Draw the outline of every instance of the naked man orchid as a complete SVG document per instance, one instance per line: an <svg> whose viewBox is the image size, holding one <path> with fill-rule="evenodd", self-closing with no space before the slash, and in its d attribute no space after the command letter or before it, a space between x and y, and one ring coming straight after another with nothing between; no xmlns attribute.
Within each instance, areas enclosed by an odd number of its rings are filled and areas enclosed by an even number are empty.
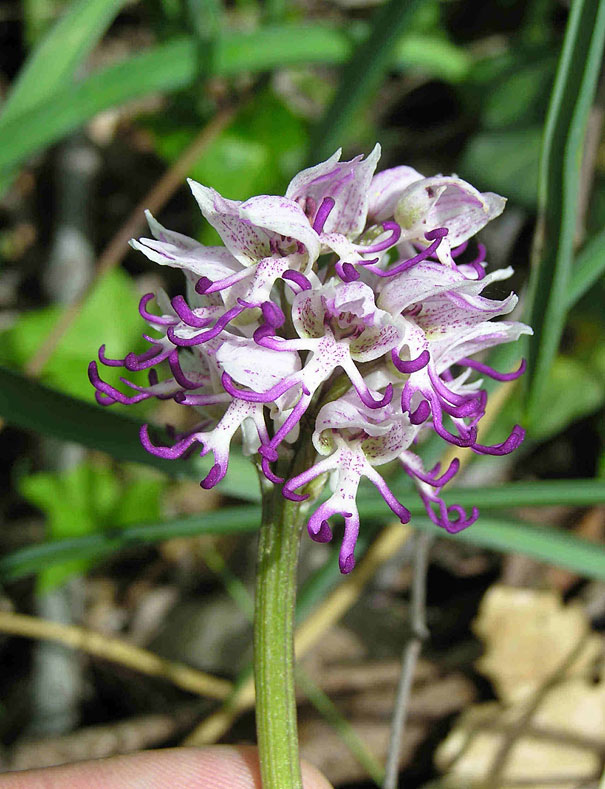
<svg viewBox="0 0 605 789"><path fill-rule="evenodd" d="M309 501L308 532L315 541L331 540L331 518L342 515L345 525L339 560L342 573L351 572L360 523L355 497L362 477L368 478L403 524L411 518L408 510L394 496L377 467L396 461L415 482L432 521L452 533L472 525L479 513L444 504L440 491L459 469L456 459L445 469L425 469L415 447L432 430L445 442L480 454L505 455L522 442L525 432L517 425L504 442L491 446L478 443L478 427L488 401L481 376L512 381L524 370L501 374L473 356L532 331L525 323L492 319L509 314L518 302L514 293L499 301L481 294L491 283L511 277L511 267L487 273L486 249L471 238L505 208L504 197L481 192L456 176L425 177L407 165L374 174L381 151L378 144L369 156L340 162L341 152L295 176L283 196L260 195L241 202L224 198L212 188L188 181L205 219L216 229L225 246L210 247L165 228L148 214L152 237L130 242L155 263L183 269L187 295L146 294L140 301L140 314L151 328L148 351L112 360L101 346L99 362L131 371L149 370L149 386L140 386L123 378L131 393L127 395L103 381L94 361L88 371L99 404L134 403L150 398L172 399L199 412L199 424L168 446L155 445L145 425L140 438L147 451L163 458L177 458L197 447L202 456L212 455L203 488L216 486L227 473L231 445L239 430L244 453L255 457L265 477L291 501ZM291 474L293 454L304 437L312 435L311 459L305 469ZM332 495L315 504L323 479L328 479Z"/></svg>

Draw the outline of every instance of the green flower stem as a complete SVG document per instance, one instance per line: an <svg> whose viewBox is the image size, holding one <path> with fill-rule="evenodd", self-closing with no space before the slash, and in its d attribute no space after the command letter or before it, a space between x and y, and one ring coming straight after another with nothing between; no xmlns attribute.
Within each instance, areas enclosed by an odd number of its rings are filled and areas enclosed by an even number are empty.
<svg viewBox="0 0 605 789"><path fill-rule="evenodd" d="M259 539L255 607L254 636L254 661L256 696L256 715L257 733L263 789L302 789L298 744L294 679L294 650L293 639L298 553L303 517L300 504L284 499L279 488L265 482L261 482L263 490L263 505Z"/></svg>

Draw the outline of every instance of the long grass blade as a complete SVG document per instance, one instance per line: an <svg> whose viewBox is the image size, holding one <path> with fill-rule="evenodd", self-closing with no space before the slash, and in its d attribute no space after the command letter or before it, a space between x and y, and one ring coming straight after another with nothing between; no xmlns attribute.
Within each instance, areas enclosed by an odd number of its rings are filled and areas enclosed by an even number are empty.
<svg viewBox="0 0 605 789"><path fill-rule="evenodd" d="M441 537L463 540L498 552L524 555L550 565L562 567L578 574L583 577L605 581L605 549L595 543L576 537L569 533L548 527L539 527L525 522L482 516L473 526L454 535L449 534L426 518L417 517L413 521L413 525Z"/></svg>
<svg viewBox="0 0 605 789"><path fill-rule="evenodd" d="M574 264L567 296L569 310L605 273L605 231L604 229L586 243L576 258Z"/></svg>
<svg viewBox="0 0 605 789"><path fill-rule="evenodd" d="M605 4L599 0L575 0L571 7L566 33L546 121L541 157L538 202L539 215L533 254L528 319L534 330L531 340L526 383L528 387L527 411L530 422L539 417L538 410L549 369L557 351L567 312L570 276L573 258L582 154L587 122L601 67L605 37Z"/></svg>
<svg viewBox="0 0 605 789"><path fill-rule="evenodd" d="M484 509L478 522L456 537L506 552L527 553L550 563L565 565L559 546L561 541L572 546L570 557L577 571L577 562L584 559L586 551L594 553L599 563L605 564L605 550L553 529L539 529L527 523L490 517L489 511L506 510L512 507L545 507L557 504L573 505L605 504L605 480L558 480L549 482L515 483L487 489L461 489L451 492L449 499L467 508L477 503ZM0 580L13 579L36 572L45 567L72 559L100 559L118 550L134 545L149 544L169 539L207 534L221 535L251 532L257 529L261 510L255 506L224 507L219 510L158 523L140 524L70 539L29 546L19 549L0 559ZM365 544L375 532L376 525L384 522L387 517L384 504L377 496L359 496L359 512L364 524L358 549L361 554ZM312 586L301 593L299 603L305 610L313 606L339 575L336 560L323 567ZM405 502L415 518L414 524L424 524L431 529L430 521L423 517L424 507L411 490L411 498ZM441 528L434 527L435 534L449 536ZM574 547L579 544L582 548L579 553ZM552 556L548 550L552 540ZM527 541L528 552L523 547Z"/></svg>
<svg viewBox="0 0 605 789"><path fill-rule="evenodd" d="M29 110L45 99L62 85L68 86L78 67L103 35L126 0L78 0L69 6L65 12L30 55L13 85L0 114L0 124L4 124L8 121Z"/></svg>

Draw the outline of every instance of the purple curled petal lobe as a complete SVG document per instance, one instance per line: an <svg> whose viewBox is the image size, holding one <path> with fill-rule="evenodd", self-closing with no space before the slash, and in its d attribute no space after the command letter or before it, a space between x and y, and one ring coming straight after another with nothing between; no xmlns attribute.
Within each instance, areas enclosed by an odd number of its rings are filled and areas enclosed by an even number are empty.
<svg viewBox="0 0 605 789"><path fill-rule="evenodd" d="M200 482L200 486L205 489L210 489L220 482L223 478L225 476L226 470L221 468L220 464L215 463L210 470L206 477Z"/></svg>
<svg viewBox="0 0 605 789"><path fill-rule="evenodd" d="M351 263L347 262L341 263L340 261L335 264L335 270L340 279L344 282L352 282L357 280L360 278L360 274Z"/></svg>
<svg viewBox="0 0 605 789"><path fill-rule="evenodd" d="M270 467L268 458L263 457L261 463L261 468L264 475L268 480L274 484L280 484L284 482L284 479L280 477L273 473Z"/></svg>
<svg viewBox="0 0 605 789"><path fill-rule="evenodd" d="M148 431L148 424L143 424L140 430L140 441L144 448L151 454L166 459L175 459L180 457L190 448L192 444L199 441L197 435L193 433L180 440L173 447L163 447L152 444Z"/></svg>
<svg viewBox="0 0 605 789"><path fill-rule="evenodd" d="M178 359L178 351L174 350L168 358L170 369L174 378L181 387L192 390L200 388L201 384L187 378L183 372Z"/></svg>
<svg viewBox="0 0 605 789"><path fill-rule="evenodd" d="M285 323L285 315L279 306L270 301L266 301L261 306L262 315L268 325L274 328L277 328L281 326Z"/></svg>
<svg viewBox="0 0 605 789"><path fill-rule="evenodd" d="M265 444L258 449L260 455L265 458L270 462L276 462L279 456L277 450L272 446Z"/></svg>
<svg viewBox="0 0 605 789"><path fill-rule="evenodd" d="M412 424L417 425L424 423L430 415L431 412L430 405L427 400L422 400L414 411L409 413L409 419Z"/></svg>
<svg viewBox="0 0 605 789"><path fill-rule="evenodd" d="M526 360L522 359L519 367L517 370L510 373L502 373L487 365L468 358L462 358L458 363L462 366L469 367L496 380L505 382L515 380L521 376L526 371Z"/></svg>
<svg viewBox="0 0 605 789"><path fill-rule="evenodd" d="M526 431L520 425L515 425L508 438L500 444L489 446L480 445L473 442L471 448L478 454L483 454L499 456L509 454L515 450L524 440Z"/></svg>
<svg viewBox="0 0 605 789"><path fill-rule="evenodd" d="M335 204L335 200L333 198L328 196L323 198L322 202L315 216L312 227L316 233L321 234L323 230L325 223Z"/></svg>
<svg viewBox="0 0 605 789"><path fill-rule="evenodd" d="M140 299L139 306L139 313L144 320L157 325L173 325L177 323L175 319L158 316L148 312L146 308L148 303L155 298L155 293L147 293Z"/></svg>
<svg viewBox="0 0 605 789"><path fill-rule="evenodd" d="M196 282L195 287L195 291L200 295L204 295L209 288L214 284L207 276L203 276Z"/></svg>
<svg viewBox="0 0 605 789"><path fill-rule="evenodd" d="M426 367L430 360L430 354L428 350L423 350L416 359L414 359L407 361L401 359L395 349L391 349L391 359L395 367L401 372L405 374L410 374L418 371Z"/></svg>
<svg viewBox="0 0 605 789"><path fill-rule="evenodd" d="M458 257L467 249L469 241L467 240L455 248L451 250L451 252L452 258L456 259Z"/></svg>
<svg viewBox="0 0 605 789"><path fill-rule="evenodd" d="M301 502L309 499L309 494L297 494L295 493L285 485L282 489L282 495L286 498L292 501L297 502Z"/></svg>
<svg viewBox="0 0 605 789"><path fill-rule="evenodd" d="M311 529L309 521L308 528L308 532L312 539L316 542L325 543L331 541L332 537L332 532L330 528L328 520L321 520L319 527L316 531Z"/></svg>
<svg viewBox="0 0 605 789"><path fill-rule="evenodd" d="M312 286L310 282L307 277L300 272L295 270L288 270L282 275L282 279L287 280L293 282L299 286L301 290L311 290Z"/></svg>
<svg viewBox="0 0 605 789"><path fill-rule="evenodd" d="M273 402L283 394L298 383L297 381L290 381L284 380L265 392L260 393L258 392L242 390L236 387L232 379L227 372L223 372L221 379L222 385L226 392L234 397L251 402L264 403Z"/></svg>
<svg viewBox="0 0 605 789"><path fill-rule="evenodd" d="M368 388L355 387L358 395L362 402L368 407L372 409L378 409L390 404L393 396L393 385L391 383L387 384L383 398L379 400L374 400Z"/></svg>
<svg viewBox="0 0 605 789"><path fill-rule="evenodd" d="M441 242L448 232L447 228L437 228L424 234L426 239L433 242L418 254L398 264L387 270L381 272L378 268L372 271L382 277L390 277L408 270L414 266L426 260L435 253Z"/></svg>
<svg viewBox="0 0 605 789"><path fill-rule="evenodd" d="M474 506L472 510L471 515L467 517L463 508L458 505L453 505L447 508L447 516L444 518L438 518L438 525L442 526L448 533L455 534L471 526L477 519L479 515L479 510ZM453 514L455 518L449 517Z"/></svg>
<svg viewBox="0 0 605 789"><path fill-rule="evenodd" d="M189 326L193 328L205 328L210 322L212 318L202 318L196 315L189 306L182 295L178 295L171 300L171 305L181 320Z"/></svg>
<svg viewBox="0 0 605 789"><path fill-rule="evenodd" d="M385 232L389 231L390 235L382 241L369 246L358 246L357 250L364 254L371 254L383 251L395 245L401 236L401 228L397 222L393 221L387 221L382 223L382 227Z"/></svg>
<svg viewBox="0 0 605 789"><path fill-rule="evenodd" d="M123 394L114 387L102 380L99 375L97 365L95 361L91 361L88 367L88 374L89 380L96 390L106 397L101 399L97 398L97 402L103 405L112 405L111 401L120 403L126 405L134 404L149 398L153 395L143 392L130 397Z"/></svg>
<svg viewBox="0 0 605 789"><path fill-rule="evenodd" d="M105 356L105 351L106 347L104 343L99 349L98 354L99 361L106 366L117 367L124 367L124 359L119 360L117 359L110 359Z"/></svg>
<svg viewBox="0 0 605 789"><path fill-rule="evenodd" d="M339 566L340 570L343 575L348 574L354 569L355 565L355 557L352 553L345 556L339 556Z"/></svg>

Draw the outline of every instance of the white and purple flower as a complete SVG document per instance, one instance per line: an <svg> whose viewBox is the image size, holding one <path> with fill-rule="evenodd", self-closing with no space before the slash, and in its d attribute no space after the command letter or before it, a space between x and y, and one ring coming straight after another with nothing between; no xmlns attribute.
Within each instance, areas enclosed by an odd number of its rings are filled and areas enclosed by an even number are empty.
<svg viewBox="0 0 605 789"><path fill-rule="evenodd" d="M145 425L140 438L147 451L166 458L179 458L199 444L201 455L212 454L213 462L201 486L214 487L227 473L231 441L240 428L245 453L258 456L264 475L294 501L307 500L317 478L328 478L332 495L316 507L307 524L314 540L331 540L330 518L339 514L346 522L339 560L342 573L352 571L359 521L355 497L362 476L370 480L403 523L410 519L408 510L397 500L376 468L397 459L415 482L431 520L452 533L470 525L478 515L444 503L439 491L457 473L457 460L441 474L438 466L427 472L413 448L419 436L431 429L447 442L483 454L501 455L513 451L523 439L524 431L517 425L506 440L492 447L478 443L477 426L485 411L487 395L475 373L509 381L524 371L501 374L471 356L497 344L513 341L532 329L516 321L492 320L510 313L518 300L514 293L499 301L481 295L486 287L511 275L511 268L486 274L485 249L479 244L475 260L457 263L472 237L504 209L504 198L480 192L456 176L427 178L405 165L374 175L381 148L377 145L369 156L341 163L340 152L295 176L283 197L263 195L242 202L227 200L212 189L189 182L204 217L218 232L225 246L206 247L189 238L166 229L148 214L152 236L131 243L154 262L184 270L187 282L186 297L157 294L158 315L148 310L153 294L142 297L139 311L157 336L144 335L150 346L145 353L112 360L101 346L99 361L131 371L149 369L148 387L122 379L132 392L129 396L102 381L95 361L88 371L99 404L134 403L150 398L169 399L200 410L200 423L170 446L154 446ZM302 429L311 437L318 458L306 470L284 481L273 468L286 468Z"/></svg>

